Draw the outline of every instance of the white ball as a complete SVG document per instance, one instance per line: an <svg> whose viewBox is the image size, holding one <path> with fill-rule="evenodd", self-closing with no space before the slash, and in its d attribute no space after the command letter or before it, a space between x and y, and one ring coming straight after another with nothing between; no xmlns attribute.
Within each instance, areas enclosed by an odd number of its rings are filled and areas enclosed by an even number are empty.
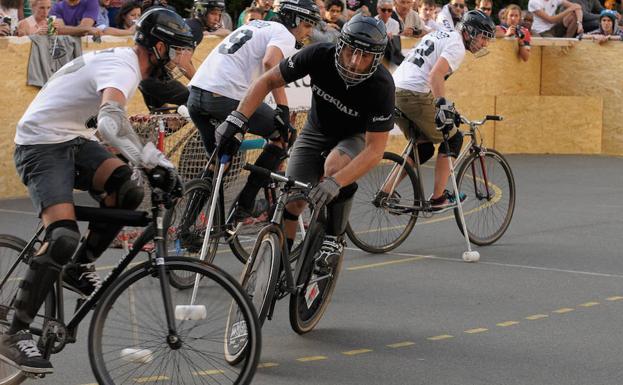
<svg viewBox="0 0 623 385"><path fill-rule="evenodd" d="M478 251L465 251L462 255L462 259L466 262L475 262L479 261L480 257L480 255Z"/></svg>

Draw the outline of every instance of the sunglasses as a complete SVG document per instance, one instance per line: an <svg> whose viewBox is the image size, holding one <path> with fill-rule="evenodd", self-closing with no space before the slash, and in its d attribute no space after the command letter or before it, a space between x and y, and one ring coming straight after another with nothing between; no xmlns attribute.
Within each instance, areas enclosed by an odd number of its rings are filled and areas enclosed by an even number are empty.
<svg viewBox="0 0 623 385"><path fill-rule="evenodd" d="M481 7L480 10L485 11L490 11L493 9L490 7Z"/></svg>
<svg viewBox="0 0 623 385"><path fill-rule="evenodd" d="M385 9L381 8L380 11L385 13L389 13L393 12L393 9L389 8L391 9Z"/></svg>
<svg viewBox="0 0 623 385"><path fill-rule="evenodd" d="M458 8L463 9L465 8L465 4L450 4L454 7Z"/></svg>

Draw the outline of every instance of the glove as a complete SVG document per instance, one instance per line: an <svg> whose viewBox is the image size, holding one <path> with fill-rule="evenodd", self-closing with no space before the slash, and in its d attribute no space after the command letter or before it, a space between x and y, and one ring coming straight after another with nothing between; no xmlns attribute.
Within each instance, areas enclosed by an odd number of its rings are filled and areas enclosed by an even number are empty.
<svg viewBox="0 0 623 385"><path fill-rule="evenodd" d="M173 169L174 165L169 161L161 151L156 148L152 142L148 142L143 148L140 155L141 159L141 166L147 169L152 169L159 166L166 169Z"/></svg>
<svg viewBox="0 0 623 385"><path fill-rule="evenodd" d="M329 176L330 177L326 177L312 189L309 195L310 200L312 201L317 208L321 207L328 203L332 200L339 194L341 186L339 184L334 178Z"/></svg>
<svg viewBox="0 0 623 385"><path fill-rule="evenodd" d="M173 197L181 197L183 194L183 184L179 176L174 168L167 168L160 166L156 166L147 173L150 185L155 188L159 188Z"/></svg>
<svg viewBox="0 0 623 385"><path fill-rule="evenodd" d="M224 155L232 157L236 154L241 144L248 127L248 118L238 111L232 111L228 117L217 128L215 133L216 143L218 150L218 154L219 158Z"/></svg>
<svg viewBox="0 0 623 385"><path fill-rule="evenodd" d="M444 134L447 133L454 127L456 112L454 105L451 101L447 100L443 97L435 98L435 105L436 109L435 120L437 130L442 131Z"/></svg>
<svg viewBox="0 0 623 385"><path fill-rule="evenodd" d="M279 132L282 139L287 143L288 141L288 137L291 125L290 124L289 115L290 117L289 107L285 105L277 105L275 109L275 115L274 117L275 127Z"/></svg>

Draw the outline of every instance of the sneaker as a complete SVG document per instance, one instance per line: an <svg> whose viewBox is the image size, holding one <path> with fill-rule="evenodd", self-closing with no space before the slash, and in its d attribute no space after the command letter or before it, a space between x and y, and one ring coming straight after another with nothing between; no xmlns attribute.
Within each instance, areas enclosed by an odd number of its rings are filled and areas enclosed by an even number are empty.
<svg viewBox="0 0 623 385"><path fill-rule="evenodd" d="M82 264L68 263L63 270L63 286L73 291L88 297L97 289L101 286L101 280L99 276L96 272L94 264Z"/></svg>
<svg viewBox="0 0 623 385"><path fill-rule="evenodd" d="M50 362L42 356L29 330L19 330L16 334L10 335L8 334L0 335L0 360L1 360L26 372L37 374L46 374L53 373L53 368Z"/></svg>
<svg viewBox="0 0 623 385"><path fill-rule="evenodd" d="M315 262L316 268L318 275L326 275L332 272L331 270L344 252L344 242L340 237L336 236L326 235L324 239Z"/></svg>
<svg viewBox="0 0 623 385"><path fill-rule="evenodd" d="M446 189L443 193L439 198L431 198L429 199L431 206L432 211L440 211L448 208L452 208L456 206L456 200L455 196ZM461 204L466 198L466 194L461 192L460 194Z"/></svg>

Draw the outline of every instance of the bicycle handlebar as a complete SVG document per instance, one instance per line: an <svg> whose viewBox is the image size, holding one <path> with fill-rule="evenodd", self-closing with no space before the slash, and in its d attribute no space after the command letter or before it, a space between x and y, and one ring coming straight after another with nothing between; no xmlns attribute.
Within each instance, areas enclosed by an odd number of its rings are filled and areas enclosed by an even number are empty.
<svg viewBox="0 0 623 385"><path fill-rule="evenodd" d="M492 121L502 121L503 117L499 115L486 115L484 119L471 121L463 116L464 115L460 115L460 122L471 126L478 126L482 125L487 121L491 120Z"/></svg>
<svg viewBox="0 0 623 385"><path fill-rule="evenodd" d="M243 167L244 169L272 179L281 182L301 188L308 190L311 190L312 186L311 184L301 182L295 180L290 177L286 177L276 173L272 172L268 169L247 163Z"/></svg>

